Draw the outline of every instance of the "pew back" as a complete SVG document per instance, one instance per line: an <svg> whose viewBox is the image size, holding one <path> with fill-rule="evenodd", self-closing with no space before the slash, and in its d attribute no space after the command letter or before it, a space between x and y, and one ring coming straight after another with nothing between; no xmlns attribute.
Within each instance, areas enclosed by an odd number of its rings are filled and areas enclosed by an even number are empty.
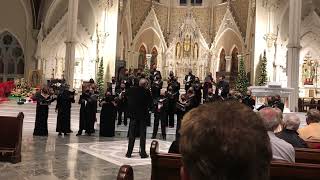
<svg viewBox="0 0 320 180"><path fill-rule="evenodd" d="M181 155L177 154L173 154L159 153L159 145L157 141L153 141L150 148L150 152L152 161L152 165L151 180L164 180L162 179L171 180L180 180L180 167L182 166ZM271 162L270 171L270 180L320 180L320 165L316 164L311 164L297 163L293 164L284 162Z"/></svg>
<svg viewBox="0 0 320 180"><path fill-rule="evenodd" d="M163 179L169 180L173 180L180 179L180 167L182 166L181 155L179 154L161 153L160 155L159 150L159 145L157 141L152 141L152 143L150 149L150 153L152 161L151 180L165 180Z"/></svg>
<svg viewBox="0 0 320 180"><path fill-rule="evenodd" d="M305 163L316 164L320 164L320 149L316 149L302 148L296 148L295 151L295 161L298 163Z"/></svg>
<svg viewBox="0 0 320 180"><path fill-rule="evenodd" d="M0 161L11 161L12 163L16 163L21 161L21 148L22 134L22 130L24 114L20 112L17 117L10 117L0 116L0 129L1 127L0 134Z"/></svg>
<svg viewBox="0 0 320 180"><path fill-rule="evenodd" d="M297 163L292 164L288 163L276 162L272 162L270 168L270 180L319 180L320 178L320 165L311 164Z"/></svg>

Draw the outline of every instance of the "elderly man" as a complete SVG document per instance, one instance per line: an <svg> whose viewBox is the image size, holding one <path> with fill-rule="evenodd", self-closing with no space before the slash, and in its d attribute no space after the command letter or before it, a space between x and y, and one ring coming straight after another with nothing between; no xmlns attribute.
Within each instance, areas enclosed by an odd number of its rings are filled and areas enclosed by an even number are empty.
<svg viewBox="0 0 320 180"><path fill-rule="evenodd" d="M138 130L140 134L140 154L141 158L147 158L148 156L145 149L146 138L147 120L149 113L149 107L151 106L152 102L151 94L149 90L147 89L147 85L148 81L146 79L142 78L139 82L139 87L132 87L128 92L128 107L130 114L131 112L132 118L130 119L129 130L129 137L128 150L126 156L127 158L131 158L132 153L133 151L135 139L137 132Z"/></svg>
<svg viewBox="0 0 320 180"><path fill-rule="evenodd" d="M305 127L298 130L300 137L305 140L320 140L320 111L315 109L311 109L307 112L306 117L306 121L308 125Z"/></svg>
<svg viewBox="0 0 320 180"><path fill-rule="evenodd" d="M298 148L307 148L307 145L305 141L299 137L299 135L297 132L298 128L299 130L300 121L299 117L294 114L287 114L284 118L284 124L283 129L280 133L276 134L277 136L278 137L284 140L292 145L293 147Z"/></svg>
<svg viewBox="0 0 320 180"><path fill-rule="evenodd" d="M228 180L242 179L251 180L269 180L269 166L272 156L269 138L262 121L260 117L249 108L244 105L237 102L233 102L225 101L205 104L195 108L185 115L183 119L181 128L180 149L182 157L183 166L180 172L182 180L207 180L211 179ZM228 113L225 112L228 108Z"/></svg>
<svg viewBox="0 0 320 180"><path fill-rule="evenodd" d="M285 141L277 137L274 132L279 126L281 121L278 113L275 109L270 107L266 107L259 111L259 115L261 116L270 139L272 149L273 157L274 160L282 160L294 163L295 161L295 152L293 146Z"/></svg>

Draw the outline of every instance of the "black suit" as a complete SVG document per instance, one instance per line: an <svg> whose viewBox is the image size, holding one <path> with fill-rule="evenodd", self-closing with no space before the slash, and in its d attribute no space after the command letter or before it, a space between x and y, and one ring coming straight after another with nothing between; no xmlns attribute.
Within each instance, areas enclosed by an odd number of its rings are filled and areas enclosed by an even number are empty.
<svg viewBox="0 0 320 180"><path fill-rule="evenodd" d="M296 131L292 130L285 129L280 132L276 134L276 136L284 140L292 145L293 147L298 148L308 148L306 142L302 139L300 138L298 133Z"/></svg>
<svg viewBox="0 0 320 180"><path fill-rule="evenodd" d="M132 119L130 120L129 131L129 139L128 150L127 154L131 155L133 150L134 146L136 131L139 130L140 134L140 155L146 154L145 148L146 138L147 120L149 112L148 113L150 105L151 107L152 101L150 91L142 87L134 87L128 90L128 104L129 110L132 116Z"/></svg>
<svg viewBox="0 0 320 180"><path fill-rule="evenodd" d="M187 91L191 86L194 82L195 80L195 76L193 74L189 74L185 76L185 90Z"/></svg>
<svg viewBox="0 0 320 180"><path fill-rule="evenodd" d="M221 89L221 97L225 98L223 99L227 98L227 97L229 93L229 83L227 81L223 80L221 81L219 81L219 84L218 82L215 94L219 94L219 89Z"/></svg>
<svg viewBox="0 0 320 180"><path fill-rule="evenodd" d="M157 70L151 70L150 72L150 76L149 77L151 82L153 82L155 79L158 74L159 76L161 81L162 78L161 73L161 72Z"/></svg>

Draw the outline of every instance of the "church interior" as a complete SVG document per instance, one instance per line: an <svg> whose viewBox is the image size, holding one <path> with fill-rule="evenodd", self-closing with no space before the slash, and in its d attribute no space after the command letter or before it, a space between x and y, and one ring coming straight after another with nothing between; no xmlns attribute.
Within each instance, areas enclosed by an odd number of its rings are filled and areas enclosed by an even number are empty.
<svg viewBox="0 0 320 180"><path fill-rule="evenodd" d="M129 165L133 167L135 180L149 179L154 171L152 156L149 151L153 138L154 115L150 115L151 125L146 128L146 149L151 158L140 159L139 140L136 140L131 159L126 157L126 153L131 124L126 122L126 112L124 112L124 124L113 122L113 137L105 137L99 136L101 124L102 107L97 106L93 124L95 133L87 133L88 136L75 136L81 123L83 105L81 100L90 83L102 95L109 90L113 94L113 80L121 84L127 73L135 77L142 71L144 75L159 72L163 83L161 91L169 89L172 72L179 85L178 94L188 93L185 84L189 81L187 77L190 70L203 86L203 98L199 103L206 103L204 86L207 82L209 73L214 91L218 92L219 78L223 77L230 87L230 93L245 89L238 94L245 96L247 90L252 93L254 110L268 103L268 97L279 96L283 104L283 114L296 114L301 120L300 127L308 126L305 113L311 109L320 109L320 0L1 0L0 5L0 160L10 151L1 147L10 141L8 136L16 136L21 154L18 163L0 162L0 180L83 179L119 179L118 172L121 165ZM69 126L70 134L61 136L58 130L57 118L61 117L59 113L59 101L47 102L46 123L47 132L45 136L34 136L38 115L38 102L32 98L46 86L62 87L64 82L73 91L74 101L69 108ZM160 152L167 152L178 131L178 115L174 115L174 125L166 128L166 137L162 134L159 126L159 138ZM8 117L21 118L20 111L24 123L13 126Z"/></svg>

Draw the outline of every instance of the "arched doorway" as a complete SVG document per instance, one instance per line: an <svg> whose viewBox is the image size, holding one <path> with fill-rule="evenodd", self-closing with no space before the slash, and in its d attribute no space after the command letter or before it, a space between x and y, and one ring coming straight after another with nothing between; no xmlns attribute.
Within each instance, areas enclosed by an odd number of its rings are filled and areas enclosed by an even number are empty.
<svg viewBox="0 0 320 180"><path fill-rule="evenodd" d="M223 48L220 53L220 57L219 55L220 59L219 66L219 71L222 72L226 72L226 60L225 55L226 57L225 51Z"/></svg>
<svg viewBox="0 0 320 180"><path fill-rule="evenodd" d="M147 52L145 47L146 46L142 45L141 46L139 49L139 54L138 65L138 69L142 69L142 71L145 67L146 61L146 56Z"/></svg>
<svg viewBox="0 0 320 180"><path fill-rule="evenodd" d="M6 31L1 34L0 35L0 82L10 81L15 79L24 77L24 68L25 64L24 57L23 49L22 49L20 44L16 38L10 33L10 32Z"/></svg>
<svg viewBox="0 0 320 180"><path fill-rule="evenodd" d="M157 65L157 60L158 52L156 48L157 47L153 47L151 54L152 54L151 59L150 67L151 66L150 68L154 65L158 66Z"/></svg>
<svg viewBox="0 0 320 180"><path fill-rule="evenodd" d="M232 51L231 67L231 72L238 72L238 51L237 47L234 47L234 49Z"/></svg>

